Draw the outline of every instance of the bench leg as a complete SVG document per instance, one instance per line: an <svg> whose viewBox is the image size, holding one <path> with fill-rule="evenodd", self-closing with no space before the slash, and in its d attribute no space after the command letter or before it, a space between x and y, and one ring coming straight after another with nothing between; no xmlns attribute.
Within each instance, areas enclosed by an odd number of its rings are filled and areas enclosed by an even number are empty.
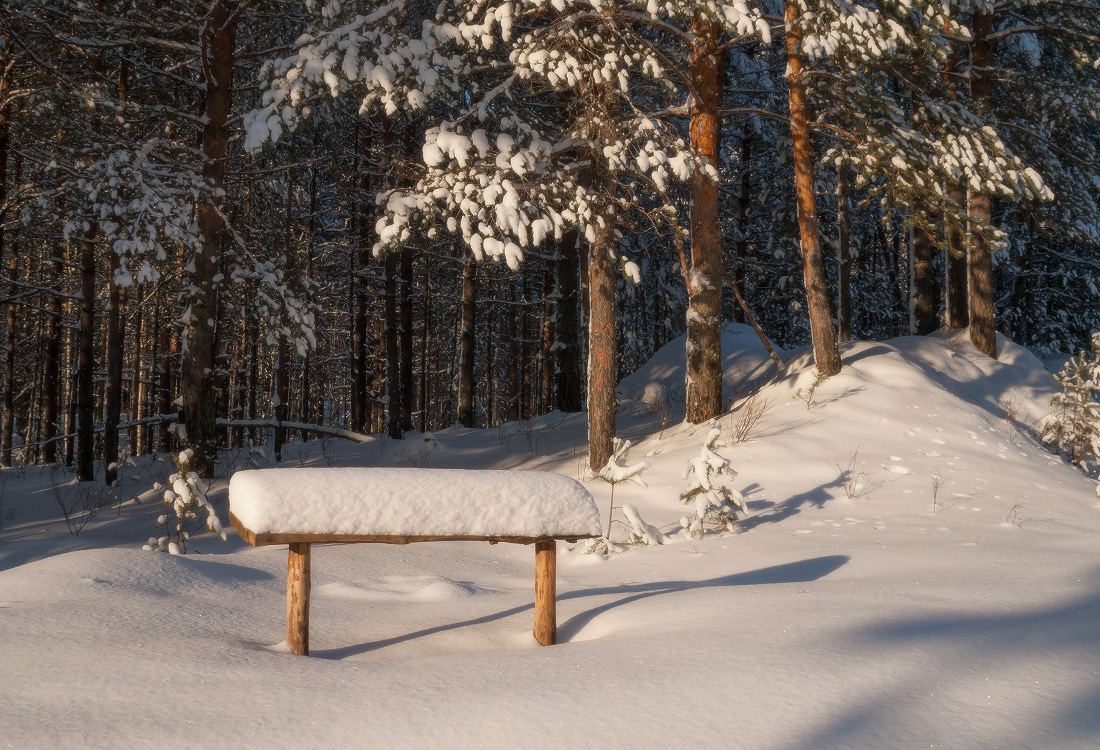
<svg viewBox="0 0 1100 750"><path fill-rule="evenodd" d="M535 610L534 636L541 645L553 645L557 642L556 619L556 541L536 541Z"/></svg>
<svg viewBox="0 0 1100 750"><path fill-rule="evenodd" d="M307 543L291 543L289 547L288 562L287 597L287 624L286 639L291 652L297 655L309 655L309 627L310 571L311 545Z"/></svg>

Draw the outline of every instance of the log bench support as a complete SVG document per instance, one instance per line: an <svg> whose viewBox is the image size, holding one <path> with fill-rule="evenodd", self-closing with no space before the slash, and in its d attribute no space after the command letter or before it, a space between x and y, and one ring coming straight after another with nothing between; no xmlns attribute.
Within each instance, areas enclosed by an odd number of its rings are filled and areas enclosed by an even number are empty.
<svg viewBox="0 0 1100 750"><path fill-rule="evenodd" d="M535 542L535 613L534 636L541 645L555 645L557 641L556 618L556 540Z"/></svg>
<svg viewBox="0 0 1100 750"><path fill-rule="evenodd" d="M297 655L309 656L309 621L311 578L311 542L284 541L289 544L287 574L286 607L287 614L286 641L291 652ZM538 643L545 646L557 644L556 612L556 539L526 539L520 543L535 544L535 612L533 634ZM353 540L403 544L426 540L404 537L374 537L368 540ZM255 545L257 536L239 526L249 541ZM504 539L484 539L494 544ZM323 541L351 541L346 539L327 539ZM259 544L279 543L261 540Z"/></svg>
<svg viewBox="0 0 1100 750"><path fill-rule="evenodd" d="M375 543L401 545L424 542L451 542L460 541L521 544L535 549L534 637L540 645L556 645L556 543L601 537L603 530L599 511L590 493L574 479L553 472L443 469L364 468L310 468L246 470L235 472L230 482L229 520L242 539L253 546L288 545L286 609L287 613L286 642L292 654L308 656L312 544Z"/></svg>
<svg viewBox="0 0 1100 750"><path fill-rule="evenodd" d="M289 543L287 589L287 619L286 640L292 654L309 656L309 614L311 579L310 573L311 551L311 543Z"/></svg>

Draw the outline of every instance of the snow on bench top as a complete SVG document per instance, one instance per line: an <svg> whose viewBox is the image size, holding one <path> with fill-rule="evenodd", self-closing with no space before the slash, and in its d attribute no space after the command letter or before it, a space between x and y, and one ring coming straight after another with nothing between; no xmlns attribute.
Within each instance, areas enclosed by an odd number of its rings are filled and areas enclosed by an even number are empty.
<svg viewBox="0 0 1100 750"><path fill-rule="evenodd" d="M257 534L343 534L352 535L537 537L598 536L603 532L600 517L592 496L580 483L568 477L548 472L487 470L372 468L278 468L238 471L229 483L230 512L249 530Z"/></svg>

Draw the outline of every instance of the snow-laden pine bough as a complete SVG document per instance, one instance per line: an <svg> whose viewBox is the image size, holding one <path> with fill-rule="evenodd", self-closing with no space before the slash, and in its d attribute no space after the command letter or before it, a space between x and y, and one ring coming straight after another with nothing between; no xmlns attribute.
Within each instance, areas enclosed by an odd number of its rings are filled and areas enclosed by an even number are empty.
<svg viewBox="0 0 1100 750"><path fill-rule="evenodd" d="M565 476L545 472L474 470L371 468L279 468L236 472L230 483L230 521L243 539L255 546L289 544L287 592L287 642L292 653L308 656L311 543L374 543L403 544L432 541L482 541L535 545L535 639L544 646L556 643L556 541L572 542L602 535L599 513L592 497L581 484Z"/></svg>

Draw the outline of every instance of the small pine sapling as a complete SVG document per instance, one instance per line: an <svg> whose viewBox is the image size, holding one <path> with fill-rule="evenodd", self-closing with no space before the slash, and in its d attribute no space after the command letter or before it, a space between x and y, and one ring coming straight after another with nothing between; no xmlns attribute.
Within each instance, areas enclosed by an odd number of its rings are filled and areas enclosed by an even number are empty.
<svg viewBox="0 0 1100 750"><path fill-rule="evenodd" d="M611 484L611 494L606 532L603 537L590 540L585 545L585 552L597 552L608 555L618 551L610 540L614 511L618 506L614 506L614 491L617 484L630 482L644 488L649 485L639 476L650 466L645 461L627 466L626 461L631 445L631 441L614 438L612 455L605 466L598 472L586 471L586 478L597 478ZM652 544L663 544L667 539L656 528L651 526L644 521L633 506L625 505L621 508L628 519L627 528L628 544L632 546L642 546Z"/></svg>
<svg viewBox="0 0 1100 750"><path fill-rule="evenodd" d="M171 554L185 554L192 531L204 528L225 541L226 535L214 509L208 499L200 477L191 468L192 451L188 449L178 455L175 464L178 471L167 478L171 486L165 487L158 482L153 486L157 490L164 489L164 502L171 509L173 517L163 514L158 517L157 525L164 528L166 533L158 538L150 537L143 549L165 551ZM201 512L205 514L204 527L197 527Z"/></svg>
<svg viewBox="0 0 1100 750"><path fill-rule="evenodd" d="M1068 361L1065 366L1054 378L1061 388L1061 392L1054 394L1051 399L1052 413L1047 416L1042 425L1040 436L1045 443L1065 453L1071 462L1088 471L1090 466L1100 469L1100 331L1092 335L1092 353L1082 351Z"/></svg>
<svg viewBox="0 0 1100 750"><path fill-rule="evenodd" d="M716 450L727 446L718 428L711 428L698 457L690 460L684 474L685 479L691 478L691 485L680 494L682 504L694 504L695 512L681 519L681 525L690 536L700 537L704 534L706 525L711 525L726 531L733 531L738 518L738 513L747 514L745 501L741 493L725 484L737 476L737 472L731 468L729 460L719 455Z"/></svg>
<svg viewBox="0 0 1100 750"><path fill-rule="evenodd" d="M645 521L634 506L625 503L620 507L627 520L627 543L631 546L649 546L666 544L669 540L660 530Z"/></svg>

